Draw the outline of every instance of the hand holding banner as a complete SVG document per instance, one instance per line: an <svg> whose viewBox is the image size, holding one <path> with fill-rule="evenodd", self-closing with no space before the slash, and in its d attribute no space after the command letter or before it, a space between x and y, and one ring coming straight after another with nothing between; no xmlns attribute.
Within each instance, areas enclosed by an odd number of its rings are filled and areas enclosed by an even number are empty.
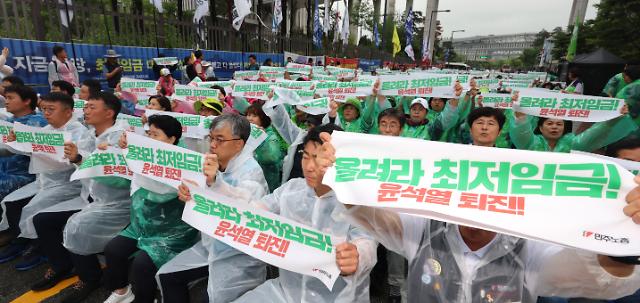
<svg viewBox="0 0 640 303"><path fill-rule="evenodd" d="M206 186L205 175L203 174L204 154L191 151L187 149L165 143L132 133L127 133L128 148L123 151L127 163L130 169L134 173L139 174L177 189L184 178L195 182L200 186Z"/></svg>
<svg viewBox="0 0 640 303"><path fill-rule="evenodd" d="M317 278L330 290L341 272L336 264L336 257L333 245L338 244L334 237L290 219L251 206L245 203L241 203L225 196L187 184L193 199L186 203L182 218L185 222L212 237L240 251L276 267Z"/></svg>
<svg viewBox="0 0 640 303"><path fill-rule="evenodd" d="M13 123L8 122L3 120L0 120L0 132L1 142L2 144L6 144L8 140L7 139L10 132L11 131L13 130Z"/></svg>
<svg viewBox="0 0 640 303"><path fill-rule="evenodd" d="M633 175L615 163L581 155L481 147L384 136L333 132L331 142L335 148L335 165L326 172L323 182L335 191L339 200L345 203L385 208L400 212L512 235L525 238L545 241L613 256L640 255L640 227L623 213L626 195L636 186ZM594 233L607 237L591 237Z"/></svg>
<svg viewBox="0 0 640 303"><path fill-rule="evenodd" d="M455 97L454 90L452 89L455 83L455 75L396 75L392 76L380 76L380 90L379 94L386 96L413 96L430 97L453 98Z"/></svg>

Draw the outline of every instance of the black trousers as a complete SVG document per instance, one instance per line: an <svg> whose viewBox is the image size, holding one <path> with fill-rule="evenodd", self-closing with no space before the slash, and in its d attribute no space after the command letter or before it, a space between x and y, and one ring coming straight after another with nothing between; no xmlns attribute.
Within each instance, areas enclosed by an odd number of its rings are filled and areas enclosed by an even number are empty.
<svg viewBox="0 0 640 303"><path fill-rule="evenodd" d="M24 199L6 203L6 210L7 222L9 226L6 231L10 233L16 239L20 233L19 225L22 209L30 202L33 197L29 197Z"/></svg>
<svg viewBox="0 0 640 303"><path fill-rule="evenodd" d="M117 236L106 245L104 253L106 258L107 266L105 270L105 280L107 287L110 291L126 287L129 284L128 273L129 258L132 254L137 253L133 259L131 272L134 292L136 301L142 303L147 302L151 303L154 302L157 285L155 278L157 268L147 253L137 248L137 240L122 236Z"/></svg>
<svg viewBox="0 0 640 303"><path fill-rule="evenodd" d="M204 266L197 268L181 271L163 274L159 275L159 277L162 289L163 301L165 303L175 303L190 302L189 289L188 284L191 282L208 276L208 266Z"/></svg>
<svg viewBox="0 0 640 303"><path fill-rule="evenodd" d="M63 245L63 231L68 219L75 213L80 210L71 210L73 211L53 212L48 212L37 214L33 219L34 226L38 237L38 242L43 253L48 258L51 268L57 273L70 272L74 267L82 282L98 283L100 281L102 274L99 261L96 255L80 255L69 252Z"/></svg>

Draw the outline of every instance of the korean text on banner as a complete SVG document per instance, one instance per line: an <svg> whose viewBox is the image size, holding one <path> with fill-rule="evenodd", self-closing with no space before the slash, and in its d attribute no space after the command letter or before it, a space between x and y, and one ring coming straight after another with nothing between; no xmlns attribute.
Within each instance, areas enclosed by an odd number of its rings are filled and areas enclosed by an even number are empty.
<svg viewBox="0 0 640 303"><path fill-rule="evenodd" d="M237 81L233 89L233 96L236 97L253 98L261 100L268 100L268 94L271 90L272 83L259 82L245 81Z"/></svg>
<svg viewBox="0 0 640 303"><path fill-rule="evenodd" d="M339 200L345 203L393 209L400 212L531 239L540 240L612 256L640 255L640 228L621 211L626 204L625 197L636 185L632 174L615 163L576 154L552 153L482 147L382 136L334 132L331 139L336 149L336 163L325 175L323 182L335 191ZM595 233L608 236L607 241L591 236Z"/></svg>
<svg viewBox="0 0 640 303"><path fill-rule="evenodd" d="M209 130L204 128L202 122L204 117L199 115L186 114L173 112L161 111L146 109L145 114L149 117L153 115L166 115L174 117L175 119L179 121L182 127L182 137L203 139L209 132Z"/></svg>
<svg viewBox="0 0 640 303"><path fill-rule="evenodd" d="M392 76L380 76L380 94L387 96L410 96L433 97L451 98L454 97L454 92L453 87L455 83L456 75L432 75L428 76L424 75L394 75Z"/></svg>
<svg viewBox="0 0 640 303"><path fill-rule="evenodd" d="M319 98L306 101L299 103L296 107L300 110L312 115L316 115L325 114L330 111L330 100L326 97L322 97L324 98Z"/></svg>
<svg viewBox="0 0 640 303"><path fill-rule="evenodd" d="M120 84L121 89L125 92L129 92L138 96L151 96L157 94L156 88L158 84L157 81L149 80L144 80L122 77Z"/></svg>
<svg viewBox="0 0 640 303"><path fill-rule="evenodd" d="M192 103L203 100L207 98L212 97L217 98L219 93L218 89L213 89L205 87L196 87L189 85L175 85L175 92L172 96L172 99L187 102Z"/></svg>
<svg viewBox="0 0 640 303"><path fill-rule="evenodd" d="M194 181L200 186L206 186L205 177L203 173L204 155L187 149L165 143L132 133L127 133L128 148L123 151L127 163L130 169L133 173L140 174L177 189L184 179Z"/></svg>
<svg viewBox="0 0 640 303"><path fill-rule="evenodd" d="M182 218L188 224L224 243L249 255L274 266L319 279L328 289L332 289L335 282L340 272L336 264L335 247L336 241L332 236L289 219L232 199L222 195L188 185L193 199L186 203Z"/></svg>
<svg viewBox="0 0 640 303"><path fill-rule="evenodd" d="M131 132L134 132L138 134L144 134L145 132L141 117L133 116L120 113L117 117L117 123L121 123L120 124L124 130Z"/></svg>
<svg viewBox="0 0 640 303"><path fill-rule="evenodd" d="M132 173L128 167L121 149L113 147L110 147L105 150L96 150L85 159L83 159L82 163L70 177L71 181L82 179L98 177L120 177L131 180Z"/></svg>
<svg viewBox="0 0 640 303"><path fill-rule="evenodd" d="M0 132L1 142L2 144L6 144L8 140L9 139L7 139L10 132L11 131L13 130L13 123L8 122L3 120L0 120Z"/></svg>
<svg viewBox="0 0 640 303"><path fill-rule="evenodd" d="M487 107L491 107L501 109L510 109L513 107L512 96L509 94L482 94L482 102L483 106Z"/></svg>
<svg viewBox="0 0 640 303"><path fill-rule="evenodd" d="M337 101L344 101L350 97L367 96L373 93L374 82L366 80L364 81L342 82L333 81L319 82L316 85L316 93L321 96L329 97Z"/></svg>
<svg viewBox="0 0 640 303"><path fill-rule="evenodd" d="M598 122L610 120L620 116L620 112L625 103L623 99L572 94L566 94L536 89L524 89L519 92L518 102L514 106L514 110L530 115L541 117L574 121L589 122Z"/></svg>
<svg viewBox="0 0 640 303"><path fill-rule="evenodd" d="M16 141L8 143L14 149L35 154L40 154L59 162L69 162L64 156L64 143L71 140L71 134L67 132L62 132L36 127L29 126L16 122L14 125L14 132L16 136Z"/></svg>

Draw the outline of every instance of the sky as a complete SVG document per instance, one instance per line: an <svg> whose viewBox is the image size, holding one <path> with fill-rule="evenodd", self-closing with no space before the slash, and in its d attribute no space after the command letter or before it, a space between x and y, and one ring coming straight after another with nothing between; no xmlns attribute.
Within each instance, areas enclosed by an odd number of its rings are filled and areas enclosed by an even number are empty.
<svg viewBox="0 0 640 303"><path fill-rule="evenodd" d="M461 38L481 35L500 34L508 34L528 32L536 33L543 29L550 31L559 26L566 28L568 23L573 0L440 0L438 10L451 9L450 13L439 13L438 18L443 26L444 31L443 35L445 39L449 39L452 30L465 30L465 32L456 32L454 38ZM597 12L593 5L599 3L601 0L590 0L585 19L594 19ZM414 10L426 11L426 0L414 0L413 6ZM396 0L396 12L405 12L406 1ZM385 0L381 0L383 6Z"/></svg>

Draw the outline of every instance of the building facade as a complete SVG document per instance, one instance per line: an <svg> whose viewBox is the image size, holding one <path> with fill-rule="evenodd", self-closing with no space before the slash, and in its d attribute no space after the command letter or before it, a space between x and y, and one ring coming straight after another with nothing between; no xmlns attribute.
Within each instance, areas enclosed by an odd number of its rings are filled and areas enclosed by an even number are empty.
<svg viewBox="0 0 640 303"><path fill-rule="evenodd" d="M453 49L456 54L464 56L467 61L491 61L515 58L521 55L526 48L531 48L536 37L536 33L521 33L517 34L478 36L463 38L458 38L453 40Z"/></svg>

